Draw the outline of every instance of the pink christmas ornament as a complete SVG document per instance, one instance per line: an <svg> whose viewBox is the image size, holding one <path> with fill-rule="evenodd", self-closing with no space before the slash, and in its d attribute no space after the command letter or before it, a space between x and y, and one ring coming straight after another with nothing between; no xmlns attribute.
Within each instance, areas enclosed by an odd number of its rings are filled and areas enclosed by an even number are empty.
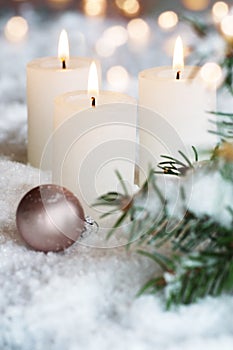
<svg viewBox="0 0 233 350"><path fill-rule="evenodd" d="M80 236L84 228L84 222L85 218L83 209L78 199L69 191L65 188L51 184L46 185L41 185L32 189L23 197L18 206L16 214L16 222L19 233L22 237L33 249L46 252L51 251L61 251L73 244Z"/></svg>

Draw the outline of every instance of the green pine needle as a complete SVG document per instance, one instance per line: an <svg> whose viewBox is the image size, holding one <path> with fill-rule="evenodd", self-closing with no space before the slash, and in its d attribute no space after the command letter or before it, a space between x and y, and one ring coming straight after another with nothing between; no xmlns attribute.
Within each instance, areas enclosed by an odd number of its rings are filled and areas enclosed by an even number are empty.
<svg viewBox="0 0 233 350"><path fill-rule="evenodd" d="M158 163L157 167L163 170L162 172L158 171L154 171L155 174L168 174L178 176L184 176L189 169L193 167L193 163L183 152L179 150L178 153L182 156L182 160L175 158L171 156L163 155L161 155L161 158L166 159L163 161ZM192 148L194 155L194 162L198 162L198 153L195 147L193 145Z"/></svg>

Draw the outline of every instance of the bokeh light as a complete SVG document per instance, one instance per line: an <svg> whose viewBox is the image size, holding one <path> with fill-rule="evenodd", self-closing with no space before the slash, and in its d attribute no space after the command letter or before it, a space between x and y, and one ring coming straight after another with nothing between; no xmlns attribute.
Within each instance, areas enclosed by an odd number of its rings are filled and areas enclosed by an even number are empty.
<svg viewBox="0 0 233 350"><path fill-rule="evenodd" d="M53 7L58 9L62 9L69 5L70 3L71 5L72 0L48 0L48 3Z"/></svg>
<svg viewBox="0 0 233 350"><path fill-rule="evenodd" d="M110 27L109 28L105 30L102 36L96 43L95 48L98 55L104 57L109 57L114 53L116 48L126 43L128 39L128 33L126 29L122 26L118 25Z"/></svg>
<svg viewBox="0 0 233 350"><path fill-rule="evenodd" d="M116 6L120 9L123 9L123 7L125 0L115 0L115 2Z"/></svg>
<svg viewBox="0 0 233 350"><path fill-rule="evenodd" d="M210 2L210 0L182 0L183 3L186 8L193 11L200 11L205 10L208 6Z"/></svg>
<svg viewBox="0 0 233 350"><path fill-rule="evenodd" d="M215 3L212 8L212 12L214 20L214 21L218 23L219 22L228 14L229 10L229 6L225 2L219 1Z"/></svg>
<svg viewBox="0 0 233 350"><path fill-rule="evenodd" d="M222 71L221 67L217 64L213 62L209 62L205 64L204 64L201 69L201 76L203 80L208 86L210 88L215 88L215 87L220 85L221 83L223 74Z"/></svg>
<svg viewBox="0 0 233 350"><path fill-rule="evenodd" d="M83 8L84 12L87 16L95 17L96 16L104 16L106 12L107 4L107 0L84 0L84 4Z"/></svg>
<svg viewBox="0 0 233 350"><path fill-rule="evenodd" d="M140 4L138 0L115 0L116 5L119 9L123 11L125 15L129 17L136 16L140 11Z"/></svg>
<svg viewBox="0 0 233 350"><path fill-rule="evenodd" d="M103 33L103 37L107 40L106 41L112 42L116 47L123 45L127 42L128 38L128 34L126 29L122 26L118 25L114 26L113 26L105 30L105 32Z"/></svg>
<svg viewBox="0 0 233 350"><path fill-rule="evenodd" d="M107 72L107 80L109 84L114 90L121 91L121 92L126 90L129 84L130 79L128 71L122 66L112 66Z"/></svg>
<svg viewBox="0 0 233 350"><path fill-rule="evenodd" d="M233 39L233 15L229 15L225 17L224 17L221 22L221 29L223 33L227 37Z"/></svg>
<svg viewBox="0 0 233 350"><path fill-rule="evenodd" d="M115 51L116 48L115 45L107 40L103 37L102 37L96 41L95 49L98 55L102 57L109 57L113 55Z"/></svg>
<svg viewBox="0 0 233 350"><path fill-rule="evenodd" d="M26 38L28 31L28 24L26 20L22 17L18 16L13 16L15 17L10 18L7 23L4 30L5 35L7 39L11 42L17 43L21 42Z"/></svg>
<svg viewBox="0 0 233 350"><path fill-rule="evenodd" d="M123 5L123 11L124 11L126 15L133 16L137 15L139 13L140 9L140 5L138 1L136 0L126 0Z"/></svg>
<svg viewBox="0 0 233 350"><path fill-rule="evenodd" d="M178 21L178 17L176 13L172 11L166 11L162 13L161 13L159 17L158 18L158 24L160 27L161 28L165 30L169 30L173 28L177 25Z"/></svg>
<svg viewBox="0 0 233 350"><path fill-rule="evenodd" d="M141 44L146 44L150 36L150 28L149 26L144 20L140 18L135 18L137 19L133 19L128 23L127 28L129 36L129 38L140 45Z"/></svg>

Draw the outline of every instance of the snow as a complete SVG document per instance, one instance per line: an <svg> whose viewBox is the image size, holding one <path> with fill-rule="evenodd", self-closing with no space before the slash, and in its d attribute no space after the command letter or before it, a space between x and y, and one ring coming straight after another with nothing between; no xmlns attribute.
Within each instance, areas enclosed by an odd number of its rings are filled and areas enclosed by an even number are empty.
<svg viewBox="0 0 233 350"><path fill-rule="evenodd" d="M208 215L221 225L230 228L232 225L232 215L230 211L232 207L233 189L232 182L223 178L219 171L210 167L203 166L203 168L198 169L198 171L191 172L185 181L184 186L187 199L185 200L187 201L186 205L190 211L194 213L197 217Z"/></svg>
<svg viewBox="0 0 233 350"><path fill-rule="evenodd" d="M1 96L0 105L0 276L0 350L35 350L46 349L53 350L102 349L122 350L126 349L141 350L197 350L231 350L233 346L233 327L232 323L233 305L233 297L206 298L191 306L184 306L165 312L162 297L146 295L139 298L134 297L138 290L155 271L155 266L146 258L133 251L127 251L124 246L115 248L101 248L104 238L97 234L84 236L81 240L62 253L42 253L31 250L18 235L15 222L15 214L18 203L24 194L33 187L50 181L50 175L26 165L26 128L25 75L25 64L32 58L45 55L51 55L55 52L57 35L63 26L68 26L69 32L80 31L78 36L73 35L71 47L79 48L82 54L92 55L94 42L102 33L105 26L115 25L115 20L106 23L86 21L81 15L67 14L41 24L38 15L29 10L25 15L28 20L31 30L28 41L23 44L14 45L7 42L3 36L0 37L1 52L2 57L0 83ZM153 18L150 23L154 34L150 44L144 52L131 52L126 46L119 48L115 56L108 59L103 59L104 74L110 65L121 64L127 68L133 78L128 93L136 94L135 78L139 70L160 63L164 53L158 50L167 34L159 34ZM6 15L0 19L0 26L3 27L7 19ZM87 35L86 39L81 35L81 31ZM114 237L116 247L119 239Z"/></svg>

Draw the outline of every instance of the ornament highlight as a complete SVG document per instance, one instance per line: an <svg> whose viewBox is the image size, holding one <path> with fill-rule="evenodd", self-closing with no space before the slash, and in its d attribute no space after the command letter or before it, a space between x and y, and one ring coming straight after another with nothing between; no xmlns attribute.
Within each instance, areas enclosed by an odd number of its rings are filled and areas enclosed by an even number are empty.
<svg viewBox="0 0 233 350"><path fill-rule="evenodd" d="M84 228L85 220L83 209L78 199L69 191L65 188L57 185L49 184L38 186L29 191L21 200L18 206L16 214L16 222L18 231L26 243L34 249L40 251L48 252L53 251L57 252L69 247L79 238Z"/></svg>

